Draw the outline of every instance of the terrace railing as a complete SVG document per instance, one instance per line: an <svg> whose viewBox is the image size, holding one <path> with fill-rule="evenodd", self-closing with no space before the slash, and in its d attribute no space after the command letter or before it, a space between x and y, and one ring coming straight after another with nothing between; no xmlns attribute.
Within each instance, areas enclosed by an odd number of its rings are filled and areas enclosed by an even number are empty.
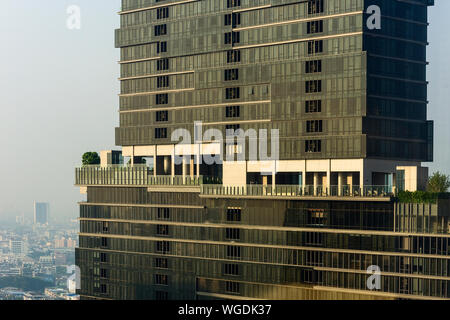
<svg viewBox="0 0 450 320"><path fill-rule="evenodd" d="M392 186L365 186L361 187L356 185L330 186L332 187L307 185L303 186L297 185L257 185L255 184L243 186L225 186L221 184L221 179L216 177L201 176L197 177L162 175L155 176L153 170L149 167L145 165L136 165L130 166L116 165L106 167L96 166L85 166L75 169L75 184L83 186L86 185L120 185L153 186L201 186L201 193L204 195L243 196L264 196L297 197L388 197L394 195L394 191Z"/></svg>
<svg viewBox="0 0 450 320"><path fill-rule="evenodd" d="M94 166L86 166L75 169L75 185L138 185L142 186L153 185L183 185L198 186L202 184L203 177L177 176L163 175L155 176L153 170L149 167L145 165L123 166L110 166L106 167Z"/></svg>
<svg viewBox="0 0 450 320"><path fill-rule="evenodd" d="M331 186L329 191L326 186L318 186L314 187L313 185L300 186L296 185L257 185L235 186L213 185L201 185L201 192L203 195L234 196L260 196L311 197L388 197L394 195L392 186L364 186L362 189L358 186L344 186L340 187L336 186Z"/></svg>

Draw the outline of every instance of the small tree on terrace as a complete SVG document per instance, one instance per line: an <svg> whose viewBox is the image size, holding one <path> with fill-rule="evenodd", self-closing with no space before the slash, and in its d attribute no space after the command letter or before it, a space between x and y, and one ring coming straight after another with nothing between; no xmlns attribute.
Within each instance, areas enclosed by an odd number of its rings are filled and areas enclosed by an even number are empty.
<svg viewBox="0 0 450 320"><path fill-rule="evenodd" d="M437 171L429 178L427 187L427 191L438 193L442 193L447 192L450 187L450 178L448 175L442 174L438 171Z"/></svg>
<svg viewBox="0 0 450 320"><path fill-rule="evenodd" d="M100 158L97 152L87 152L83 154L82 159L82 165L84 166L89 165L93 165L100 164Z"/></svg>

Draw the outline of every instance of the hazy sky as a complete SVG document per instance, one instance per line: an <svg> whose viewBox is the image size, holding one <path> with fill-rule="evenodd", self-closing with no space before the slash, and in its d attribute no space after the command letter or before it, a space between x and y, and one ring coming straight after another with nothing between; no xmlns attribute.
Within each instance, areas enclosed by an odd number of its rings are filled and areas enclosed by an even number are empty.
<svg viewBox="0 0 450 320"><path fill-rule="evenodd" d="M114 127L118 125L119 64L119 50L114 48L114 31L119 25L120 0L3 0L0 12L0 38L2 43L0 53L0 102L2 113L0 120L0 143L2 155L0 159L0 219L8 213L32 215L34 200L51 202L51 216L77 216L78 212L76 202L82 199L78 189L74 187L74 167L80 164L82 152L90 150L105 150L114 147ZM70 30L66 27L67 9L72 3L81 7L81 30Z"/></svg>
<svg viewBox="0 0 450 320"><path fill-rule="evenodd" d="M3 0L0 12L0 104L2 112L0 119L0 219L24 213L31 218L34 200L50 202L52 217L78 217L78 209L76 202L82 199L78 189L74 187L74 167L80 164L83 152L91 150L96 151L114 148L114 127L118 126L119 65L119 50L114 48L114 31L119 25L120 0ZM428 70L429 90L429 119L435 120L435 161L430 167L450 174L450 115L448 101L450 97L450 20L447 15L450 11L450 1L437 0L436 6L430 9L430 21L428 59L431 63ZM78 5L81 9L81 30L70 30L66 28L67 8L71 5Z"/></svg>

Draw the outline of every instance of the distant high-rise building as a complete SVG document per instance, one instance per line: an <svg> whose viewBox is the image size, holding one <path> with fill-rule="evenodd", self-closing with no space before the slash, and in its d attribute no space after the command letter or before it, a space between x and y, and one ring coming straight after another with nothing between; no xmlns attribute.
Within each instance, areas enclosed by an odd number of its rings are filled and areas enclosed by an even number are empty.
<svg viewBox="0 0 450 320"><path fill-rule="evenodd" d="M67 241L67 248L75 248L76 246L76 240L71 238L68 238Z"/></svg>
<svg viewBox="0 0 450 320"><path fill-rule="evenodd" d="M39 202L34 202L34 223L37 224L42 224L40 225L48 224L49 214L49 203Z"/></svg>
<svg viewBox="0 0 450 320"><path fill-rule="evenodd" d="M16 216L16 223L22 225L25 223L25 218L23 214L20 216Z"/></svg>
<svg viewBox="0 0 450 320"><path fill-rule="evenodd" d="M63 236L61 239L55 239L54 242L54 247L57 248L65 248L66 246L66 240Z"/></svg>
<svg viewBox="0 0 450 320"><path fill-rule="evenodd" d="M10 245L9 243L10 251L11 253L16 256L25 256L28 252L28 248L27 243L21 240L10 240Z"/></svg>
<svg viewBox="0 0 450 320"><path fill-rule="evenodd" d="M74 294L75 292L76 294L76 288L77 282L75 278L69 278L67 281L67 287L69 292Z"/></svg>

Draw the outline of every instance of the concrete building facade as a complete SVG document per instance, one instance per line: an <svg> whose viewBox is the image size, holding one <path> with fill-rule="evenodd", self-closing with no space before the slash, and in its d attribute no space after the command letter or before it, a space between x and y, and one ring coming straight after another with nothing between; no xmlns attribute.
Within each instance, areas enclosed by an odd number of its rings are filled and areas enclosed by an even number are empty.
<svg viewBox="0 0 450 320"><path fill-rule="evenodd" d="M397 198L398 192L424 190L428 172L420 163L433 160L433 122L427 119L427 83L426 78L427 10L433 1L361 0L182 0L122 0L121 29L116 30L116 45L121 51L120 125L116 130L116 143L123 151L103 151L101 165L76 168L76 184L88 199L80 205L80 240L75 259L81 270L81 289L77 291L83 299L246 299L250 298L275 299L445 299L450 297L448 251L448 217L439 207L445 206L445 200L436 200L413 210ZM367 289L367 268L376 265L381 270L382 286L376 290ZM417 227L412 231L405 227L406 220Z"/></svg>

